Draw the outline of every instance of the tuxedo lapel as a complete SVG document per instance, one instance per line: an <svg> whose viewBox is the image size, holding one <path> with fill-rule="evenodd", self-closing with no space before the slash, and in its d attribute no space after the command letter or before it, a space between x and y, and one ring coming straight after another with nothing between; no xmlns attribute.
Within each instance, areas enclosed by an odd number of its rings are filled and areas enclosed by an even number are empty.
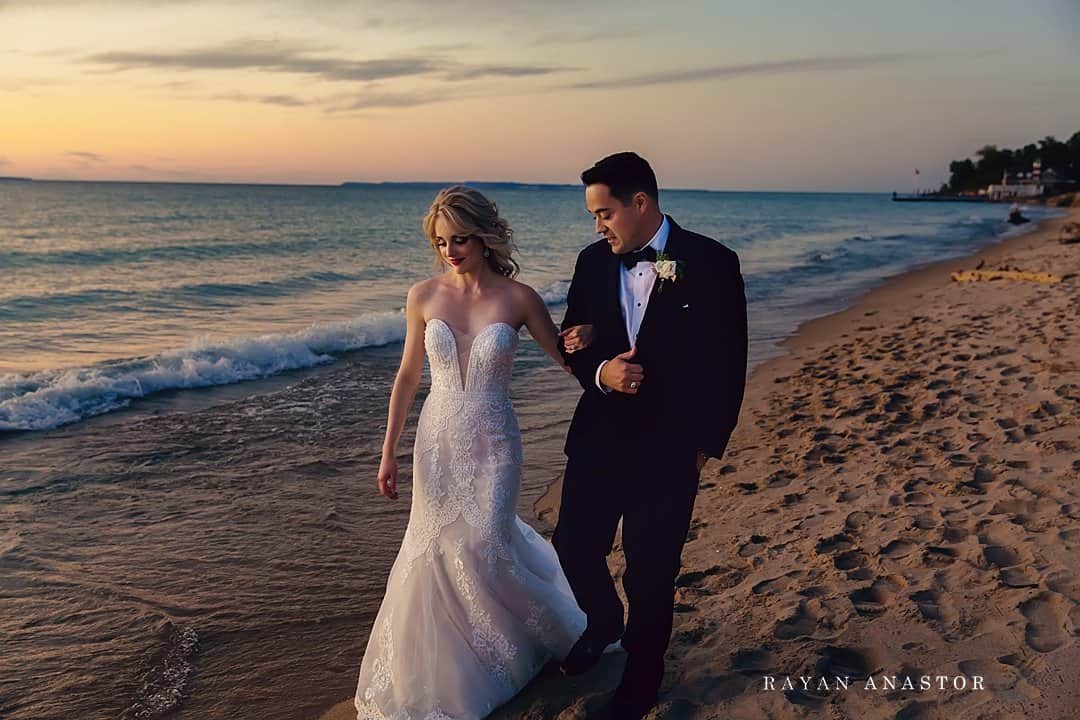
<svg viewBox="0 0 1080 720"><path fill-rule="evenodd" d="M621 345L625 351L630 348L630 341L626 329L626 324L621 305L621 281L622 265L620 257L612 252L606 266L602 292L608 321L616 328L613 335L621 340Z"/></svg>

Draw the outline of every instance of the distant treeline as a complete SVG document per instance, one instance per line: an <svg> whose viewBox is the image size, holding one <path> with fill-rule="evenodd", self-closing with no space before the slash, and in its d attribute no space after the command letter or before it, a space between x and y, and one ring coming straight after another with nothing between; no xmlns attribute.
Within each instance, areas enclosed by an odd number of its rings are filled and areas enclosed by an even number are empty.
<svg viewBox="0 0 1080 720"><path fill-rule="evenodd" d="M950 180L940 188L942 193L957 193L977 190L1001 182L1004 172L1029 172L1034 161L1040 160L1043 173L1050 169L1057 173L1059 180L1080 180L1080 130L1063 143L1051 135L1018 149L1000 149L993 145L984 146L976 152L976 161L970 158L949 163Z"/></svg>

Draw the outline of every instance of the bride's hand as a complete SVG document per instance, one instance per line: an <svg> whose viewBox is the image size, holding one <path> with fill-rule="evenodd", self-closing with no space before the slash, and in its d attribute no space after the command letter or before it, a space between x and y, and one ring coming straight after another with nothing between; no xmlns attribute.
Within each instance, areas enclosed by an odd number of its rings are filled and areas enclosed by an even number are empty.
<svg viewBox="0 0 1080 720"><path fill-rule="evenodd" d="M593 340L593 325L589 324L583 324L570 327L558 334L563 339L565 348L568 353L572 353L586 348L590 346Z"/></svg>
<svg viewBox="0 0 1080 720"><path fill-rule="evenodd" d="M397 479L398 469L396 460L393 456L389 456L384 454L382 458L378 472L377 479L378 487L380 495L393 499L398 499L397 484Z"/></svg>

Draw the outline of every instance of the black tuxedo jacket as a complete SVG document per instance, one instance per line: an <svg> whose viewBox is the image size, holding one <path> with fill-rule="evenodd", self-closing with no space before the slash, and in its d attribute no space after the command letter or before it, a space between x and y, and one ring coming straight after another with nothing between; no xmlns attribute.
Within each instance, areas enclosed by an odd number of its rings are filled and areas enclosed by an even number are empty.
<svg viewBox="0 0 1080 720"><path fill-rule="evenodd" d="M621 262L604 239L589 245L579 253L568 295L563 328L586 323L594 325L594 338L591 347L564 355L583 389L568 432L564 451L569 457L601 461L633 453L703 452L706 456L721 457L736 424L744 393L747 357L747 327L745 294L737 254L714 240L680 228L669 215L670 232L664 253L682 264L684 276L673 282L656 280L637 338L635 362L644 367L644 379L637 395L600 391L594 381L599 364L631 349L620 304Z"/></svg>

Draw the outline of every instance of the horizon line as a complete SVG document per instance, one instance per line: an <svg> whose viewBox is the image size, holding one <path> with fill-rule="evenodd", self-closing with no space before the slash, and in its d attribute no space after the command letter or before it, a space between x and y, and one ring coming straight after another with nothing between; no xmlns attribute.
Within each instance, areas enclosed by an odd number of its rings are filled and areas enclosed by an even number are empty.
<svg viewBox="0 0 1080 720"><path fill-rule="evenodd" d="M39 178L11 176L0 176L0 183L71 183L102 184L139 184L162 185L313 188L347 189L351 186L361 187L400 186L447 187L455 185L478 186L533 187L557 189L580 189L585 187L579 183L564 183L497 180L438 181L420 180L398 181L389 180L379 181L362 181L346 180L336 184L326 183L270 182L166 180L94 179ZM685 187L668 187L660 186L659 191L678 192L738 193L831 194L879 194L888 195L891 191L877 190L744 189L720 189Z"/></svg>

